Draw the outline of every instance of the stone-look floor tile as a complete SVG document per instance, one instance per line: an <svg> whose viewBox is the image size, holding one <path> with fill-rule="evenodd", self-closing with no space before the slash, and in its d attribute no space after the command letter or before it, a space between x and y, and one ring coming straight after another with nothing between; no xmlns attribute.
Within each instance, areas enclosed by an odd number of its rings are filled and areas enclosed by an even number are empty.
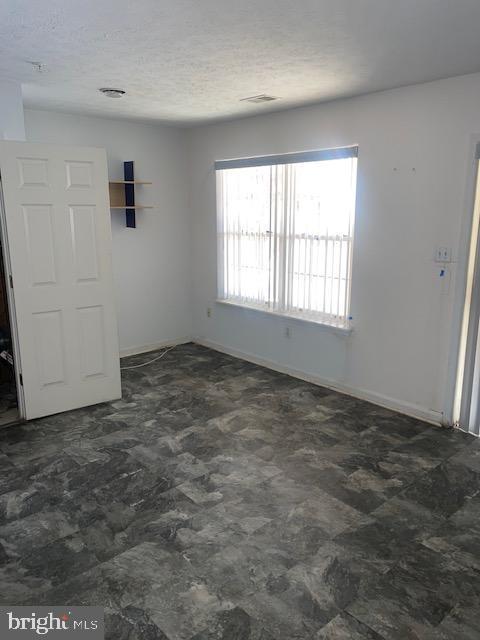
<svg viewBox="0 0 480 640"><path fill-rule="evenodd" d="M20 563L26 575L40 578L48 582L53 586L63 583L72 577L84 572L98 564L99 559L82 534L76 533L62 538L22 556Z"/></svg>
<svg viewBox="0 0 480 640"><path fill-rule="evenodd" d="M463 447L460 451L448 459L453 463L457 463L466 466L473 471L480 472L480 439L476 438L473 442L469 442L467 447Z"/></svg>
<svg viewBox="0 0 480 640"><path fill-rule="evenodd" d="M399 561L397 566L393 568L390 574L395 580L405 588L414 583L421 583L429 593L449 603L450 607L469 604L476 607L480 606L480 581L475 570L461 565L446 554L421 545L417 545L409 548L408 552Z"/></svg>
<svg viewBox="0 0 480 640"><path fill-rule="evenodd" d="M314 603L305 596L301 609L266 591L260 591L238 603L241 608L263 628L276 640L284 639L307 640L312 640L314 636L327 621L310 617L317 614ZM332 618L339 612L333 611Z"/></svg>
<svg viewBox="0 0 480 640"><path fill-rule="evenodd" d="M292 565L292 561L286 553L273 547L267 548L261 548L252 541L248 539L238 545L225 547L210 558L204 567L199 567L198 570L204 582L221 596L226 599L232 599L237 601L265 587L268 583L278 580Z"/></svg>
<svg viewBox="0 0 480 640"><path fill-rule="evenodd" d="M170 577L185 570L186 561L177 554L173 555L155 543L143 543L116 556L112 559L78 575L48 590L41 594L41 601L35 604L53 605L59 602L66 605L103 606L118 610L143 600L158 585L166 583Z"/></svg>
<svg viewBox="0 0 480 640"><path fill-rule="evenodd" d="M355 438L357 434L362 432L372 426L370 420L363 418L358 419L357 417L349 413L342 413L338 412L333 414L332 416L320 421L316 421L315 425L317 430L322 434L327 435L332 439L332 444L339 443ZM312 415L310 412L307 417L311 419Z"/></svg>
<svg viewBox="0 0 480 640"><path fill-rule="evenodd" d="M436 427L431 427L417 436L411 439L406 443L396 448L396 451L413 455L421 458L432 465L437 464L453 456L460 451L471 446L474 441L474 437L458 430L447 429Z"/></svg>
<svg viewBox="0 0 480 640"><path fill-rule="evenodd" d="M77 526L73 524L60 512L46 512L36 513L21 519L13 521L0 527L0 542L10 559L20 559L27 553L34 549L39 549L49 543L60 539L70 535L78 530Z"/></svg>
<svg viewBox="0 0 480 640"><path fill-rule="evenodd" d="M177 486L177 489L193 502L200 506L206 507L211 506L223 500L223 494L214 484L210 482L210 474L205 474L207 475L184 482Z"/></svg>
<svg viewBox="0 0 480 640"><path fill-rule="evenodd" d="M162 501L162 495L172 487L172 480L163 473L164 466L160 464L157 472L152 472L136 463L130 468L109 481L94 488L92 494L100 505L111 505L114 501L119 500L137 511L149 509L156 504Z"/></svg>
<svg viewBox="0 0 480 640"><path fill-rule="evenodd" d="M7 606L29 604L38 604L41 599L43 593L51 587L51 583L42 577L29 575L18 562L13 561L0 565L0 605Z"/></svg>
<svg viewBox="0 0 480 640"><path fill-rule="evenodd" d="M287 512L290 519L302 520L306 524L318 527L330 535L335 535L362 520L363 515L357 510L307 482L303 483L297 482L287 477L283 474L278 474L256 490L248 503L258 508L257 515L273 518L282 518ZM246 505L247 500L243 500Z"/></svg>
<svg viewBox="0 0 480 640"><path fill-rule="evenodd" d="M403 440L409 440L421 434L425 433L425 423L415 418L405 415L400 415L384 408L383 413L379 412L375 412L371 417L371 421L375 427L392 435L399 436Z"/></svg>
<svg viewBox="0 0 480 640"><path fill-rule="evenodd" d="M107 462L111 459L106 451L102 451L98 446L98 442L94 441L84 440L70 446L65 447L64 452L80 466L95 462Z"/></svg>
<svg viewBox="0 0 480 640"><path fill-rule="evenodd" d="M315 637L315 640L384 640L380 635L347 613L341 612L326 625L321 629Z"/></svg>
<svg viewBox="0 0 480 640"><path fill-rule="evenodd" d="M89 525L82 528L81 533L85 542L101 563L129 549L144 542L160 542L164 544L175 539L178 529L189 526L189 522L197 510L196 505L176 489L172 489L159 494L149 508L145 508L145 502L129 504L117 502L110 505L102 505L102 517L95 518Z"/></svg>
<svg viewBox="0 0 480 640"><path fill-rule="evenodd" d="M45 486L33 483L22 489L16 489L0 495L0 524L4 524L12 520L16 520L32 514L43 509L52 508L58 501L57 496L52 496Z"/></svg>
<svg viewBox="0 0 480 640"><path fill-rule="evenodd" d="M464 566L468 569L473 569L480 571L480 527L460 529L455 527L452 523L448 522L431 533L425 533L420 539L421 543L426 547L443 555L453 560L457 563Z"/></svg>
<svg viewBox="0 0 480 640"><path fill-rule="evenodd" d="M207 422L208 430L217 429L221 432L230 434L239 432L253 424L259 424L264 428L278 419L278 414L270 409L264 409L256 407L241 407L226 413ZM254 390L257 386L253 384Z"/></svg>
<svg viewBox="0 0 480 640"><path fill-rule="evenodd" d="M220 509L217 513L219 517L213 514L194 516L189 522L187 526L178 529L174 538L171 542L173 548L180 552L184 558L194 566L204 567L205 562L210 562L210 558L230 546L236 547L244 542L246 538L244 534L231 528Z"/></svg>
<svg viewBox="0 0 480 640"><path fill-rule="evenodd" d="M451 462L447 462L436 467L408 487L401 495L410 500L430 509L435 513L447 516L462 508L468 499L480 491L480 474L462 465Z"/></svg>
<svg viewBox="0 0 480 640"><path fill-rule="evenodd" d="M376 426L372 426L358 434L354 443L356 448L361 451L364 451L375 458L381 458L391 450L401 446L410 441L407 437L404 437L397 432Z"/></svg>
<svg viewBox="0 0 480 640"><path fill-rule="evenodd" d="M157 626L142 609L132 606L128 606L118 611L107 609L104 616L105 620L105 640L170 640Z"/></svg>
<svg viewBox="0 0 480 640"><path fill-rule="evenodd" d="M165 633L170 640L188 640L197 633L213 625L215 620L219 613L233 609L234 605L231 601L222 599L214 591L192 574L184 573L172 577L159 587L153 587L137 605L144 609L153 622Z"/></svg>
<svg viewBox="0 0 480 640"><path fill-rule="evenodd" d="M361 522L337 535L334 539L335 543L347 549L352 555L373 567L380 573L384 573L397 563L400 558L406 553L413 543L399 532L366 515Z"/></svg>
<svg viewBox="0 0 480 640"><path fill-rule="evenodd" d="M166 474L172 478L172 486L176 486L186 481L194 479L205 475L208 471L206 465L200 460L189 452L180 454L166 464Z"/></svg>
<svg viewBox="0 0 480 640"><path fill-rule="evenodd" d="M270 586L269 591L286 604L295 608L322 626L329 622L342 609L346 607L358 597L358 590L362 579L360 573L349 564L344 562L341 555L332 550L327 553L323 547L310 562L298 564L282 576L282 580Z"/></svg>
<svg viewBox="0 0 480 640"><path fill-rule="evenodd" d="M3 451L7 456L10 462L17 466L25 466L34 463L41 465L51 458L59 453L59 444L55 438L50 441L46 440L42 442L41 440L32 442L30 438L16 443L1 446ZM8 426L5 430L12 428Z"/></svg>
<svg viewBox="0 0 480 640"><path fill-rule="evenodd" d="M449 517L448 522L460 532L471 529L480 529L480 492L474 496L466 500L461 508L456 511Z"/></svg>
<svg viewBox="0 0 480 640"><path fill-rule="evenodd" d="M480 622L478 612L478 608L473 608L469 606L457 605L450 612L442 621L438 627L438 638L441 640L477 640L480 636Z"/></svg>
<svg viewBox="0 0 480 640"><path fill-rule="evenodd" d="M339 393L340 392L330 391L330 393L323 398L321 404L322 408L327 408L337 412L347 412L360 419L364 418L375 406L369 403L364 403L356 398Z"/></svg>
<svg viewBox="0 0 480 640"><path fill-rule="evenodd" d="M478 634L478 575L480 496L478 442L465 434L436 428L415 419L192 344L185 344L146 367L123 372L123 400L49 417L0 431L0 598L3 604L99 605L106 607L106 638L118 640L386 640L474 638ZM144 354L130 358L131 364L145 362Z"/></svg>
<svg viewBox="0 0 480 640"><path fill-rule="evenodd" d="M321 460L320 456L311 455L311 450L304 451L300 450L281 465L289 476L301 482L307 482L320 487L329 494L361 512L368 514L381 505L389 498L400 492L404 486L403 480L391 478L374 471L361 468L352 472L346 471L335 464Z"/></svg>
<svg viewBox="0 0 480 640"><path fill-rule="evenodd" d="M99 437L92 439L92 445L100 450L107 449L114 449L127 450L141 443L141 440L126 426L128 425L122 423L122 428L108 433Z"/></svg>
<svg viewBox="0 0 480 640"><path fill-rule="evenodd" d="M397 496L386 502L370 513L371 518L380 523L385 527L393 531L402 539L421 540L439 529L446 522L446 518L417 503L413 502L401 497Z"/></svg>
<svg viewBox="0 0 480 640"><path fill-rule="evenodd" d="M234 442L230 435L223 433L218 427L206 425L203 421L199 421L191 427L185 429L175 435L174 445L178 453L183 453L191 455L205 463L209 462L213 457L217 456L219 451L237 451L241 452L242 448L239 442Z"/></svg>
<svg viewBox="0 0 480 640"><path fill-rule="evenodd" d="M436 458L432 459L411 451L404 452L402 444L401 450L394 450L386 451L380 460L378 460L378 464L375 470L384 477L400 480L405 486L413 483L425 473L438 465L440 461Z"/></svg>
<svg viewBox="0 0 480 640"><path fill-rule="evenodd" d="M354 440L345 442L335 445L322 451L322 459L336 465L342 469L347 475L356 471L361 470L377 473L381 473L381 466L382 462L388 454L386 450L377 455L365 449L361 450L355 446Z"/></svg>
<svg viewBox="0 0 480 640"><path fill-rule="evenodd" d="M209 470L211 483L227 491L230 487L230 495L238 496L241 491L256 487L260 484L268 481L281 474L281 469L273 463L263 462L259 463L258 458L252 454L235 452L237 453L223 453L212 458L206 466ZM224 493L224 495L228 498L228 493Z"/></svg>
<svg viewBox="0 0 480 640"><path fill-rule="evenodd" d="M388 640L430 640L443 637L438 631L439 625L452 609L452 604L442 599L423 584L415 580L405 581L401 573L391 571L378 580L365 583L359 597L347 607L347 611L356 618Z"/></svg>
<svg viewBox="0 0 480 640"><path fill-rule="evenodd" d="M300 517L296 517L292 514L288 514L284 517L272 520L267 524L257 530L250 536L260 548L275 549L290 559L291 563L295 564L313 556L325 542L329 541L330 535L316 523L306 522Z"/></svg>
<svg viewBox="0 0 480 640"><path fill-rule="evenodd" d="M54 488L63 492L67 492L72 496L81 500L83 496L92 492L109 483L113 483L126 484L125 478L143 468L129 456L127 452L114 449L107 449L103 450L108 454L108 460L100 460L86 463L86 464L73 466L62 474L60 474L53 479L53 483ZM119 485L119 492L122 490Z"/></svg>
<svg viewBox="0 0 480 640"><path fill-rule="evenodd" d="M303 567L314 576L314 582L321 591L328 594L333 603L340 609L344 609L356 599L365 589L367 585L378 580L382 575L383 564L373 557L365 557L360 551L338 543L334 541L328 541L311 558L292 569L292 573L296 573L298 567Z"/></svg>
<svg viewBox="0 0 480 640"><path fill-rule="evenodd" d="M254 619L238 606L230 610L222 611L214 616L208 628L194 635L191 640L277 640Z"/></svg>
<svg viewBox="0 0 480 640"><path fill-rule="evenodd" d="M22 468L16 466L9 460L7 456L3 456L0 465L0 496L7 493L17 490L30 490L29 474L25 472Z"/></svg>

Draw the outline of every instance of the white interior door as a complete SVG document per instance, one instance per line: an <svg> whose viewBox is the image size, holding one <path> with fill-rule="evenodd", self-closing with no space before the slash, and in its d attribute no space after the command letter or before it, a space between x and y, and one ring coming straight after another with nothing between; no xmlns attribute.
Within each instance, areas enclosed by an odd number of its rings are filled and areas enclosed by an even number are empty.
<svg viewBox="0 0 480 640"><path fill-rule="evenodd" d="M0 175L3 194L4 212L13 283L13 293L18 339L17 365L22 373L25 417L30 419L114 399L121 397L118 338L113 288L111 256L111 234L106 156L102 149L0 141Z"/></svg>

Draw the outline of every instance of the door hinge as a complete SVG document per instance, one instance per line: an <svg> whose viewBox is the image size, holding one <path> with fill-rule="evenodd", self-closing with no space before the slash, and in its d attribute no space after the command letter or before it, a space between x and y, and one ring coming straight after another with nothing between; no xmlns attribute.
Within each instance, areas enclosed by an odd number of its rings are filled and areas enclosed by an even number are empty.
<svg viewBox="0 0 480 640"><path fill-rule="evenodd" d="M23 387L23 377L21 373L19 375L19 381L21 386Z"/></svg>
<svg viewBox="0 0 480 640"><path fill-rule="evenodd" d="M10 288L14 289L13 288L13 278L11 274L10 273L9 278Z"/></svg>

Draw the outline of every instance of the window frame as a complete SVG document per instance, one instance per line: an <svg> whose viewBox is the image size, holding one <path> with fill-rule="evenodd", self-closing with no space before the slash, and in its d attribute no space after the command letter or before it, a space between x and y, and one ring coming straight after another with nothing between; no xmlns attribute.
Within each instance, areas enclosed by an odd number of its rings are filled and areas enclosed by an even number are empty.
<svg viewBox="0 0 480 640"><path fill-rule="evenodd" d="M225 273L225 256L223 248L224 230L224 218L222 176L221 171L227 169L267 166L272 166L281 164L290 165L296 163L311 162L349 158L358 158L358 145L349 146L294 153L265 156L249 157L226 160L219 160L214 163L216 183L216 241L217 247L216 256L217 264L216 303L223 305L278 317L297 322L312 324L342 334L349 334L353 329L351 310L353 271L353 259L355 228L355 221L357 212L358 176L358 165L356 165L353 210L350 221L351 229L349 236L350 248L347 269L347 289L345 295L346 312L344 323L335 322L333 314L311 311L305 311L293 312L289 310L272 308L266 300L265 307L260 303L253 303L237 300L233 297L221 297L219 293L225 291L224 277Z"/></svg>

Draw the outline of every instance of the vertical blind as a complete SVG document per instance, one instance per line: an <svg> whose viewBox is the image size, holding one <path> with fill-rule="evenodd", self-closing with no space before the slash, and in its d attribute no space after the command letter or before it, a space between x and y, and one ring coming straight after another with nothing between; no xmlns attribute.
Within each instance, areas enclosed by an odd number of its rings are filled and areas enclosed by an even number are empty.
<svg viewBox="0 0 480 640"><path fill-rule="evenodd" d="M223 300L292 316L302 317L341 327L348 327L356 179L357 147L317 152L216 162L218 205L218 297Z"/></svg>

